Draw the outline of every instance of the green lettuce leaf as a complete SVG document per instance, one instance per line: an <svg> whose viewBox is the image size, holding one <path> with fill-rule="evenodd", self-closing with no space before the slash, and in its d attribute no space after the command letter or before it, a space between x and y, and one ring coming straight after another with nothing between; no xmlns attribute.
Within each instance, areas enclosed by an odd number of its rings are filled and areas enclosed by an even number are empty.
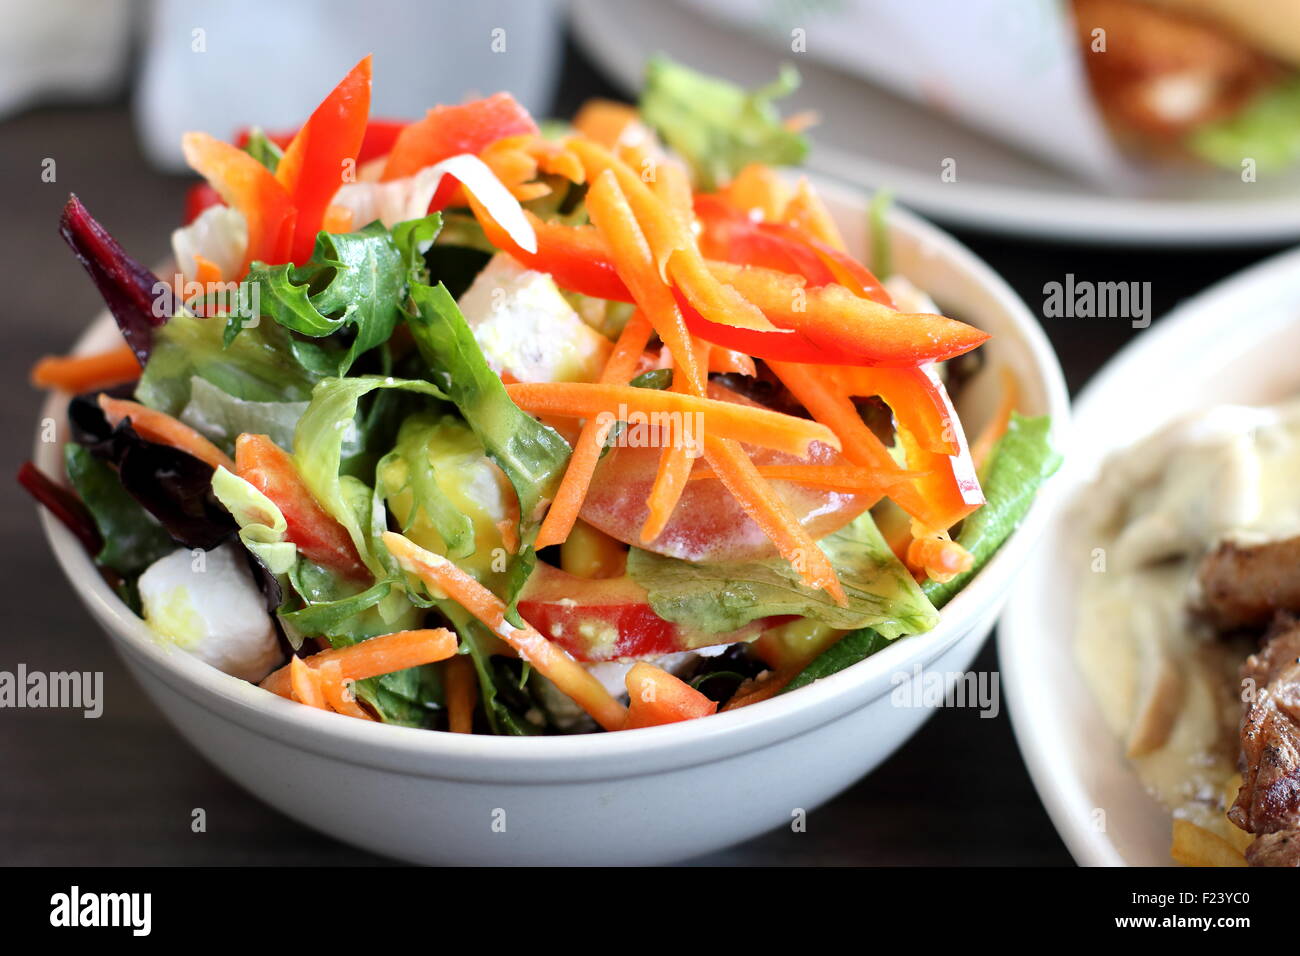
<svg viewBox="0 0 1300 956"><path fill-rule="evenodd" d="M1049 444L1050 421L1048 417L1027 418L1015 414L1006 433L995 448L982 477L987 503L964 522L957 539L975 558L973 569L945 584L927 580L922 589L935 607L942 607L985 565L1027 513L1041 485L1060 466L1061 457ZM842 670L883 649L889 642L888 637L869 626L848 633L815 659L780 691L786 693Z"/></svg>
<svg viewBox="0 0 1300 956"><path fill-rule="evenodd" d="M956 539L974 558L973 569L945 583L926 581L924 591L936 607L942 607L983 567L1024 518L1041 486L1059 467L1062 458L1052 447L1049 440L1051 423L1048 416L1027 418L1014 413L1007 430L996 446L981 477L987 503L963 522Z"/></svg>
<svg viewBox="0 0 1300 956"><path fill-rule="evenodd" d="M424 395L436 399L446 399L446 393L429 382L381 376L359 376L323 379L314 389L311 402L296 427L293 444L294 458L300 473L316 500L347 529L362 558L379 579L394 572L386 565L387 551L381 547L372 547L373 540L385 527L382 502L361 479L340 472L349 429L355 429L359 400L376 389L397 389Z"/></svg>
<svg viewBox="0 0 1300 956"><path fill-rule="evenodd" d="M1300 162L1300 74L1262 92L1243 109L1226 119L1199 127L1190 135L1187 144L1192 151L1212 164L1239 171L1244 159L1253 159L1259 169L1278 170Z"/></svg>
<svg viewBox="0 0 1300 956"><path fill-rule="evenodd" d="M395 448L380 461L378 473L385 485L383 491L386 498L403 491L410 491L413 503L401 530L407 532L422 512L442 538L448 557L463 558L475 552L475 532L473 520L455 506L439 483L437 470L429 453L431 443L436 442L447 429L464 429L452 416L436 416L427 412L407 417L400 427ZM403 483L390 485L384 476L399 474Z"/></svg>
<svg viewBox="0 0 1300 956"><path fill-rule="evenodd" d="M198 376L192 376L189 400L179 414L179 418L208 438L228 453L232 453L236 438L243 433L265 434L284 449L291 446L295 426L308 407L308 401L282 402L263 402L237 398Z"/></svg>
<svg viewBox="0 0 1300 956"><path fill-rule="evenodd" d="M647 590L651 607L659 616L695 631L717 634L733 630L761 617L792 614L815 619L835 628L848 629L870 626L889 638L928 630L938 622L937 613L914 580L885 543L869 513L865 513L845 527L817 542L839 574L849 605L841 609L826 592L807 589L793 568L782 559L736 563L694 564L632 548L628 555L628 573Z"/></svg>
<svg viewBox="0 0 1300 956"><path fill-rule="evenodd" d="M437 380L480 440L488 457L502 469L517 493L520 509L520 541L527 546L535 539L545 505L550 501L561 479L570 454L569 446L559 434L519 408L510 398L498 376L492 372L458 306L442 284L436 286L416 285L411 288L411 297L416 310L407 320L420 352Z"/></svg>
<svg viewBox="0 0 1300 956"><path fill-rule="evenodd" d="M772 101L792 93L800 83L798 73L791 65L783 65L775 82L750 93L729 82L701 74L661 56L650 59L639 107L643 119L690 165L698 190L712 191L732 178L747 164L796 165L803 161L809 148L806 137L783 126Z"/></svg>
<svg viewBox="0 0 1300 956"><path fill-rule="evenodd" d="M95 457L83 446L69 441L64 450L66 472L77 493L89 510L102 537L103 547L95 557L97 563L129 577L140 573L155 561L179 548L166 532L124 488L115 471L105 462Z"/></svg>
<svg viewBox="0 0 1300 956"><path fill-rule="evenodd" d="M286 331L270 322L249 328L227 348L223 343L221 321L180 313L156 330L153 349L135 393L140 402L177 417L190 401L192 381L197 376L234 398L260 402L291 402L307 400L322 375L303 366Z"/></svg>

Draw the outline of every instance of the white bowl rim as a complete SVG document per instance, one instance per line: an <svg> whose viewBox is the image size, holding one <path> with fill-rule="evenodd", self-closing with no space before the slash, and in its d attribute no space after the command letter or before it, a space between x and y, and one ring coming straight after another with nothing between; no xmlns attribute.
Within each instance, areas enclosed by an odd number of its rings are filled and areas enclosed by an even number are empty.
<svg viewBox="0 0 1300 956"><path fill-rule="evenodd" d="M295 746L310 738L324 753L332 742L358 752L371 748L418 758L443 757L461 767L509 764L524 767L569 760L587 762L633 756L675 766L693 764L702 748L712 752L719 743L736 743L736 753L792 736L804 728L796 715L815 712L830 720L849 707L834 711L837 699L852 701L858 691L916 660L933 659L962 635L961 622L1000 600L1003 581L1020 567L1049 518L1053 497L1049 481L1022 522L977 576L946 605L940 622L932 631L900 640L866 660L788 694L702 720L616 733L525 737L456 734L363 721L298 705L222 672L193 657L159 646L146 624L126 607L107 585L75 537L44 508L37 508L47 538L66 576L98 619L138 654L181 677L191 699L211 709L194 690L212 694L262 719L258 732L291 734ZM1034 373L1040 374L1055 447L1066 450L1070 402L1059 363L1038 322L1005 280L955 238L905 209L894 207L889 214L890 229L934 252L995 296L1030 354ZM817 189L829 199L866 209L862 192L820 182ZM44 469L61 474L53 445L41 442L38 428L34 459ZM42 408L42 417L64 422L68 395L53 392ZM93 324L79 337L75 351L84 351L97 325Z"/></svg>
<svg viewBox="0 0 1300 956"><path fill-rule="evenodd" d="M1026 590L1023 597L1011 596L998 623L997 647L1013 730L1029 774L1055 828L1077 863L1086 866L1123 866L1127 863L1106 834L1087 825L1094 802L1088 798L1088 788L1078 773L1056 773L1064 749L1047 740L1030 702L1040 699L1031 689L1039 679L1020 667L1016 648L1032 638L1018 606L1031 600ZM1112 357L1077 397L1072 410L1075 421L1088 419L1092 405L1105 393L1175 341L1205 328L1222 324L1222 316L1245 289L1272 282L1275 276L1300 270L1300 247L1283 251L1223 279L1177 306L1163 320ZM1047 525L1065 520L1071 504L1087 483L1098 462L1081 457L1077 448L1075 458L1068 460L1057 477L1053 491L1059 503Z"/></svg>

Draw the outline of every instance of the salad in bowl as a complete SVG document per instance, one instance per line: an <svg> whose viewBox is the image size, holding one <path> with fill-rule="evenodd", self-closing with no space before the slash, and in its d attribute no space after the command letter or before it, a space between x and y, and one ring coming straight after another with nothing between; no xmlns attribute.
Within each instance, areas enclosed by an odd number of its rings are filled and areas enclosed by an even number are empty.
<svg viewBox="0 0 1300 956"><path fill-rule="evenodd" d="M794 77L753 93L657 60L638 106L592 101L569 123L536 123L508 93L435 109L411 123L370 117L371 60L358 62L299 129L280 134L249 128L228 142L197 132L184 137L185 157L205 181L191 190L185 223L171 237L175 262L160 276L130 257L74 196L64 208L60 230L101 291L122 335L119 347L38 362L34 381L70 394L63 476L24 466L19 480L79 538L117 594L162 644L299 704L364 720L456 733L522 735L620 731L707 717L794 691L938 624L943 607L1003 544L1057 464L1047 418L1023 418L1009 373L987 424L968 439L951 397L972 380L987 333L941 313L923 290L890 271L884 226L878 226L871 268L854 258L814 188L777 171L803 158L805 117L780 118L773 103Z"/></svg>

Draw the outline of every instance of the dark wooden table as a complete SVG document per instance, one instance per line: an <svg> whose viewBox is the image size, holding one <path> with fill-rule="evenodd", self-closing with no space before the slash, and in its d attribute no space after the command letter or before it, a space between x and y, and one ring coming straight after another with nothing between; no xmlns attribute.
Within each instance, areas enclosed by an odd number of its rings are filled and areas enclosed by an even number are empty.
<svg viewBox="0 0 1300 956"><path fill-rule="evenodd" d="M0 710L0 864L375 864L382 860L314 833L256 801L225 779L178 737L124 672L104 637L72 595L43 540L29 499L8 479L0 483L4 554L0 593L11 622L0 639L0 669L97 670L105 672L105 712L97 721L58 710ZM74 190L129 250L146 263L166 256L169 231L179 219L186 180L152 172L137 153L129 112L123 105L101 108L44 108L0 123L0 179L6 223L0 234L5 348L0 350L1 473L11 476L29 453L40 396L27 386L27 368L39 354L65 350L101 303L55 232L58 209ZM697 862L722 865L851 864L952 864L1066 865L1071 862L1034 792L1018 753L1004 707L997 719L982 719L971 709L942 710L873 775L811 816L806 834L777 831ZM1044 283L1074 276L1097 281L1151 281L1156 316L1218 279L1262 258L1274 249L1161 251L1098 249L957 232L958 236L1010 281L1034 311L1041 310ZM1051 319L1045 324L1074 391L1137 332L1120 319ZM609 92L579 54L571 50L554 113L565 116L586 96ZM974 667L994 671L999 663L991 640ZM190 831L191 811L205 808L209 830L197 835ZM44 159L56 159L57 181L41 181Z"/></svg>

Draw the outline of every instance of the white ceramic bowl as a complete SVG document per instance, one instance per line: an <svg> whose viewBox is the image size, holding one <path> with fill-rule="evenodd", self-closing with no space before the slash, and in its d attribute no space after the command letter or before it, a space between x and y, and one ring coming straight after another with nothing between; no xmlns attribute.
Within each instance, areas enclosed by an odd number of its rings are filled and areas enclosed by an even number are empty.
<svg viewBox="0 0 1300 956"><path fill-rule="evenodd" d="M913 669L963 671L980 647L1048 514L1045 498L976 579L944 609L941 623L928 634L905 638L867 660L816 684L747 708L691 722L615 734L521 738L458 735L362 722L291 703L154 642L148 629L109 590L73 536L43 511L44 529L63 569L140 684L185 737L204 755L250 792L309 826L372 851L415 862L478 864L642 864L672 861L715 850L789 822L795 809L812 810L874 768L917 729L929 711L891 706L891 675ZM891 221L895 267L963 319L994 334L986 349L993 362L1009 366L1020 379L1025 413L1054 415L1059 445L1069 409L1059 365L1031 314L1000 278L953 239L914 217L898 211ZM864 199L827 188L825 194L853 250L864 251L868 241ZM82 338L81 350L103 347L117 335L105 317ZM48 473L59 474L59 447L37 441L36 462ZM63 401L53 399L45 411L64 427Z"/></svg>
<svg viewBox="0 0 1300 956"><path fill-rule="evenodd" d="M1062 502L1020 580L999 625L999 655L1011 718L1021 749L1039 793L1067 847L1081 865L1170 865L1170 814L1145 792L1104 721L1079 671L1073 650L1079 578L1089 571L1089 545L1073 533L1072 511L1086 504L1086 488L1108 454L1130 446L1177 417L1220 403L1269 403L1298 393L1300 384L1300 250L1273 258L1201 293L1137 338L1092 381L1075 406L1070 457L1053 483Z"/></svg>

